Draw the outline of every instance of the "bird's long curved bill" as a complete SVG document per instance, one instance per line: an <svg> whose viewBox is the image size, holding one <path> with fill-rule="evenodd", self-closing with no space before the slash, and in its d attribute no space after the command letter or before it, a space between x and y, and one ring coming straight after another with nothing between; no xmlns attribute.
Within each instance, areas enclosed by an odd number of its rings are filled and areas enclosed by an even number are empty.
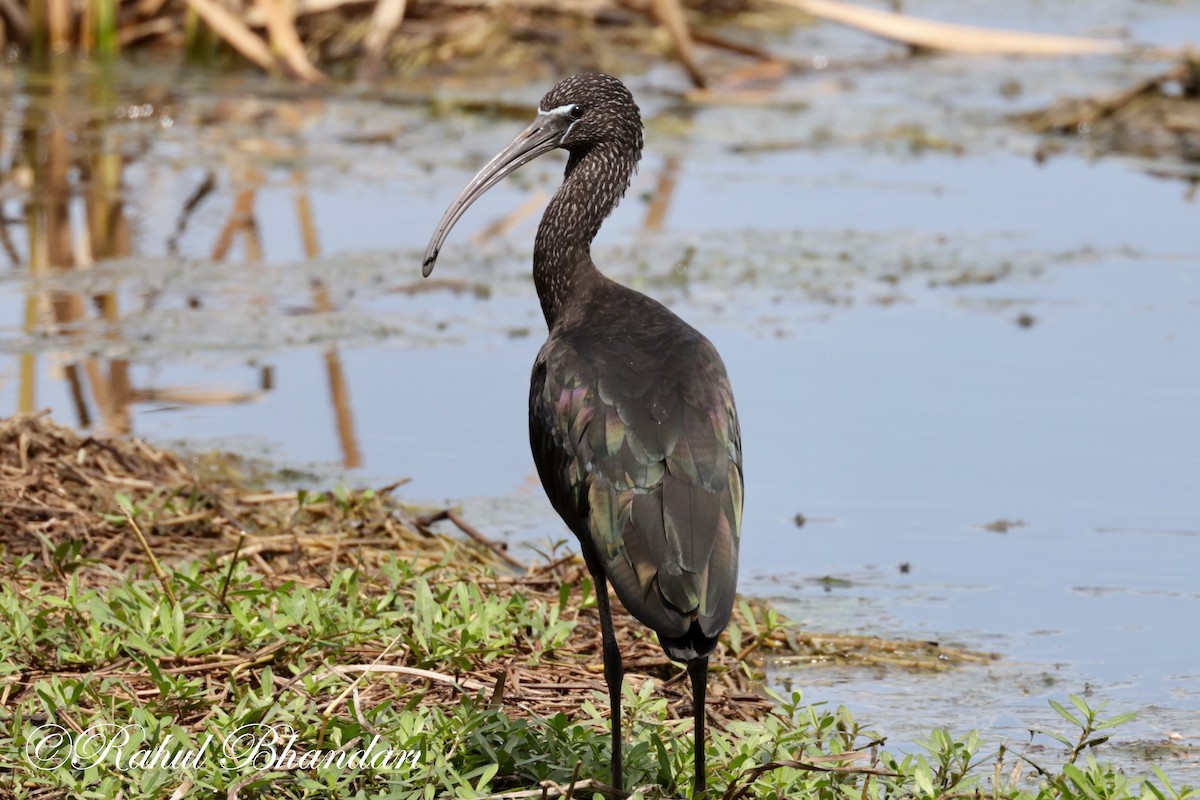
<svg viewBox="0 0 1200 800"><path fill-rule="evenodd" d="M431 238L424 258L422 271L425 278L431 274L443 243L452 228L473 202L510 173L541 155L558 147L566 126L559 115L542 112L530 125L476 174L450 205L439 222Z"/></svg>

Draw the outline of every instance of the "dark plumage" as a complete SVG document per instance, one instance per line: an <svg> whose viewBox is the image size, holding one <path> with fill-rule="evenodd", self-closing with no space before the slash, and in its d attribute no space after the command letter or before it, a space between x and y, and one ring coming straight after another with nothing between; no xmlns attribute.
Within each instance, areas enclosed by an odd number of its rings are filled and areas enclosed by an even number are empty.
<svg viewBox="0 0 1200 800"><path fill-rule="evenodd" d="M564 181L545 211L535 242L533 277L550 333L533 368L529 407L530 441L539 476L554 508L580 540L584 558L596 584L613 723L613 785L622 789L620 698L623 669L613 633L607 587L610 580L621 602L635 617L656 631L668 657L686 663L693 684L696 746L695 795L705 795L703 718L707 660L729 619L735 595L742 506L741 438L731 389L721 358L710 342L660 303L603 276L591 261L590 246L600 226L624 194L642 151L642 127L638 108L624 84L609 75L586 73L561 81L542 99L536 120L472 180L446 212L429 245L423 271L428 276L451 227L474 200L512 170L559 146L569 152Z"/></svg>

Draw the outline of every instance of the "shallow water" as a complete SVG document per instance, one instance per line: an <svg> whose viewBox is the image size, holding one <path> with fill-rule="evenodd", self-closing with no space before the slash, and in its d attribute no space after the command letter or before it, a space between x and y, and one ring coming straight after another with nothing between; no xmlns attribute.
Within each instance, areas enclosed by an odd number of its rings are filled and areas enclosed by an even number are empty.
<svg viewBox="0 0 1200 800"><path fill-rule="evenodd" d="M1022 742L1030 726L1056 724L1044 700L1073 692L1141 716L1117 734L1122 759L1174 732L1194 746L1163 761L1169 775L1200 781L1200 650L1193 631L1200 608L1200 211L1189 183L1150 176L1144 163L1066 153L1035 164L1036 141L1004 119L1065 93L1109 92L1163 65L1112 57L1050 61L949 58L897 61L895 48L828 26L800 30L772 45L793 55L824 54L831 66L787 79L769 104L688 107L679 100L680 79L670 67L630 80L647 117L648 154L625 202L603 230L594 255L610 275L658 297L705 331L725 355L743 419L747 484L742 588L776 598L808 629L925 638L1002 654L997 664L929 676L816 666L777 675L816 700L844 704L903 748L932 724ZM522 123L453 109L434 115L402 87L310 97L269 81L177 73L143 65L111 76L73 73L54 81L15 69L4 91L1 198L16 262L0 265L0 413L50 406L59 420L128 428L155 441L231 447L365 483L412 476L401 496L414 501L464 503L472 521L496 537L540 541L567 537L540 492L524 428L528 369L545 332L527 270L539 207L561 176L561 158L530 166L477 203L445 246L432 287L419 281L421 251L442 209L470 176ZM1039 30L1110 33L1113 18L1139 40L1168 44L1179 31L1200 30L1197 10L1172 4L1061 4L1049 18L1041 5L908 11ZM44 184L69 196L49 250L86 251L85 222L110 171L120 205L102 241L113 255L81 270L28 261L33 225L22 204ZM533 200L506 232L473 243L472 236ZM18 133L33 121L48 144L33 157ZM546 81L500 93L532 108ZM1022 523L999 533L984 527L1001 519Z"/></svg>

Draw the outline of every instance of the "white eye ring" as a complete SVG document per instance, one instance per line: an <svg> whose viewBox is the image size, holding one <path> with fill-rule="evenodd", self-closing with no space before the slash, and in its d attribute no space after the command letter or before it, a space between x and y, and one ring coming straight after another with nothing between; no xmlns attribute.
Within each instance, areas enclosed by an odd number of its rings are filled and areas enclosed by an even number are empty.
<svg viewBox="0 0 1200 800"><path fill-rule="evenodd" d="M549 110L538 110L539 116L552 116L565 117L573 121L578 121L587 109L579 104L566 104Z"/></svg>

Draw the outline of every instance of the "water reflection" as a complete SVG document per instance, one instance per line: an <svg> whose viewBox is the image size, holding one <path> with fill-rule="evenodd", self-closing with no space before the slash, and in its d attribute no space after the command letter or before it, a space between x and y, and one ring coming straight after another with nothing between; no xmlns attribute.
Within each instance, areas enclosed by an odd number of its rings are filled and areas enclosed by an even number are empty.
<svg viewBox="0 0 1200 800"><path fill-rule="evenodd" d="M324 350L325 368L333 407L336 419L343 466L349 468L359 467L363 463L355 432L347 379L342 364L338 345L332 344ZM298 171L292 174L296 188L296 208L303 236L305 257L314 261L320 254L312 203L308 193L303 173ZM317 313L330 313L334 308L325 282L318 279L313 281L314 307Z"/></svg>
<svg viewBox="0 0 1200 800"><path fill-rule="evenodd" d="M80 293L59 290L41 291L37 287L50 271L89 270L97 260L130 254L129 228L121 198L121 156L105 147L104 129L89 130L91 121L72 102L69 73L60 65L29 99L16 126L21 135L8 172L20 183L27 174L29 186L24 205L28 268L31 278L25 304L24 330L31 336L60 335L83 343L83 323L92 317L110 322L119 316L118 298L113 292L86 297ZM128 408L132 396L127 359L71 358L58 366L69 388L79 424L85 428L94 425L87 397L88 388L101 425L110 430L124 432L130 429ZM19 411L32 412L37 402L36 353L21 354ZM5 234L11 256L21 262L16 244Z"/></svg>
<svg viewBox="0 0 1200 800"><path fill-rule="evenodd" d="M45 73L30 73L21 93L25 103L14 103L0 132L4 182L19 194L20 217L0 213L0 244L15 268L27 270L22 331L30 342L51 341L65 346L42 350L25 346L18 355L16 412L33 412L42 404L39 380L64 381L77 426L125 434L133 430L132 408L139 403L172 406L237 405L259 402L275 388L274 368L270 364L250 366L250 391L203 385L137 386L132 379L136 358L100 353L133 349L122 338L122 314L136 316L158 308L163 291L154 288L138 296L123 295L117 281L110 289L93 293L64 287L81 284L68 274L90 271L98 262L133 257L136 232L130 220L126 171L137 166L146 146L130 146L128 121L153 115L153 104L126 105L118 101L111 76L80 71L67 61L57 61ZM212 265L235 261L249 271L264 262L263 237L255 203L267 177L263 169L234 156L219 169L210 169L180 207L165 249L170 256L180 256L180 244L193 217L228 184L234 193L231 209L208 254ZM321 353L344 468L362 465L346 374L336 343ZM313 260L321 253L302 152L288 152L289 178L304 257ZM297 314L329 314L335 307L323 280L311 281L311 306L293 311ZM214 121L263 112L256 103L221 105ZM271 314L274 303L267 295L249 295L240 313ZM185 302L189 309L202 309L209 298L199 291L188 293ZM301 113L280 113L281 122L297 130L307 118ZM49 371L39 370L40 358L49 363Z"/></svg>

